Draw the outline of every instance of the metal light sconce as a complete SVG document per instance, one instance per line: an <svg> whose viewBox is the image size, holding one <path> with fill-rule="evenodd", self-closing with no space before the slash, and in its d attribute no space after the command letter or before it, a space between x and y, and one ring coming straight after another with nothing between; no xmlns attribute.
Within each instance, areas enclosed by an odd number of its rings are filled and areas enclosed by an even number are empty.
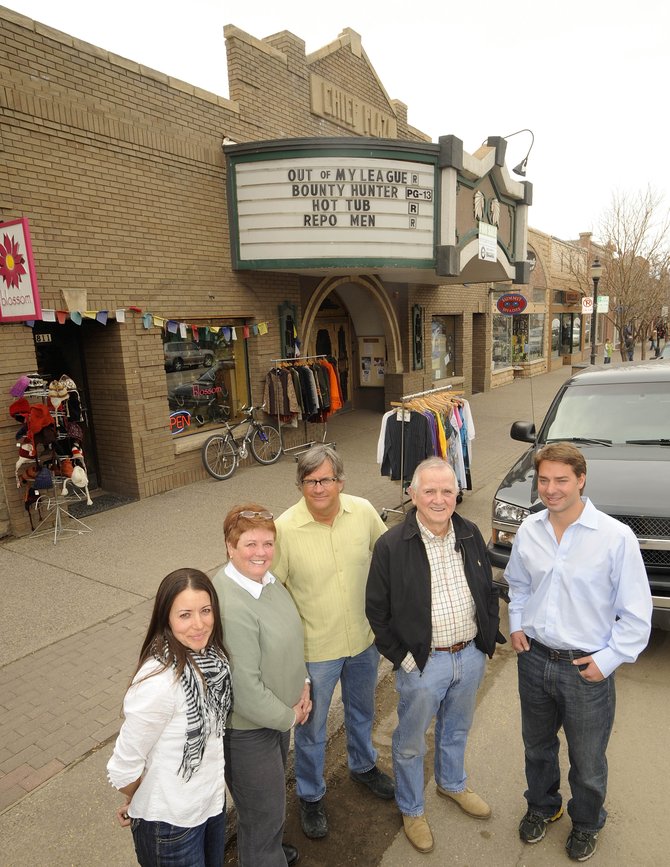
<svg viewBox="0 0 670 867"><path fill-rule="evenodd" d="M505 140L524 132L528 132L531 136L531 143L526 155L519 164L512 169L514 173L525 178L526 173L528 158L534 144L534 135L531 129L525 128L502 137Z"/></svg>

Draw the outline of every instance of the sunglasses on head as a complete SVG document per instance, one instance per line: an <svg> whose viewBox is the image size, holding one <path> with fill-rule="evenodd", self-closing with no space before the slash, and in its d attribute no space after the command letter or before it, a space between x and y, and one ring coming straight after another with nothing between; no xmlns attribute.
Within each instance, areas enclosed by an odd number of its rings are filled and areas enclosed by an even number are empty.
<svg viewBox="0 0 670 867"><path fill-rule="evenodd" d="M266 511L257 511L245 510L238 513L237 518L245 518L252 519L256 518L268 520L272 520L274 516L272 512Z"/></svg>

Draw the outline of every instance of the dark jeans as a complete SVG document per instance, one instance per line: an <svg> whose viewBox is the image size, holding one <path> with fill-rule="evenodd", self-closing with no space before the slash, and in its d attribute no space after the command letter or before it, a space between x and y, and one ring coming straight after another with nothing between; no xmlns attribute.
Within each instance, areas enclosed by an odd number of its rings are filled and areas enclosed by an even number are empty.
<svg viewBox="0 0 670 867"><path fill-rule="evenodd" d="M131 827L137 859L141 867L221 867L224 858L226 813L224 808L222 813L193 828L185 828L164 822L148 821L137 818L131 819Z"/></svg>
<svg viewBox="0 0 670 867"><path fill-rule="evenodd" d="M224 739L226 781L237 810L237 850L239 867L286 867L286 859L282 847L285 818L286 790L285 771L291 732L281 732L266 728L249 730L227 730Z"/></svg>
<svg viewBox="0 0 670 867"><path fill-rule="evenodd" d="M613 674L601 682L593 683L585 680L569 658L553 659L532 640L531 649L518 655L518 672L527 785L525 795L529 808L545 816L553 816L561 806L558 732L562 725L567 742L570 766L569 779L572 796L568 804L568 812L576 829L596 831L604 825L607 814L604 805L607 783L607 767L606 750L613 723L615 710L615 686ZM576 659L589 654L581 651L563 651L561 656L570 654Z"/></svg>

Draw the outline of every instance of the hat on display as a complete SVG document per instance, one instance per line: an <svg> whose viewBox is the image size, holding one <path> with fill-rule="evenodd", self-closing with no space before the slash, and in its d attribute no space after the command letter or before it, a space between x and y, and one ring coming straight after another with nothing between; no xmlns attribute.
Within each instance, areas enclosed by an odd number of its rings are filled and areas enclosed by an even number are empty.
<svg viewBox="0 0 670 867"><path fill-rule="evenodd" d="M47 427L54 425L54 421L49 411L48 407L43 404L31 404L29 408L30 413L28 423L29 436L33 436Z"/></svg>
<svg viewBox="0 0 670 867"><path fill-rule="evenodd" d="M60 384L67 392L72 391L78 391L77 387L73 379L64 373L60 378Z"/></svg>
<svg viewBox="0 0 670 867"><path fill-rule="evenodd" d="M10 389L10 394L15 397L22 397L29 385L29 378L23 374L17 381Z"/></svg>
<svg viewBox="0 0 670 867"><path fill-rule="evenodd" d="M51 473L48 468L42 467L39 471L34 481L34 487L39 490L44 490L52 488L54 487L53 480Z"/></svg>
<svg viewBox="0 0 670 867"><path fill-rule="evenodd" d="M23 423L26 419L30 412L30 405L27 399L22 397L10 404L9 411L10 416Z"/></svg>
<svg viewBox="0 0 670 867"><path fill-rule="evenodd" d="M71 476L72 483L78 487L83 488L88 485L88 478L86 473L82 466L74 466Z"/></svg>
<svg viewBox="0 0 670 867"><path fill-rule="evenodd" d="M83 440L83 431L81 426L78 422L70 421L67 424L67 435L75 441L80 442Z"/></svg>
<svg viewBox="0 0 670 867"><path fill-rule="evenodd" d="M35 373L26 374L29 381L28 389L41 389L45 388L47 384L43 378L39 374Z"/></svg>
<svg viewBox="0 0 670 867"><path fill-rule="evenodd" d="M19 451L19 458L35 459L35 449L33 443L26 439L25 439L18 443Z"/></svg>
<svg viewBox="0 0 670 867"><path fill-rule="evenodd" d="M60 470L60 474L65 477L71 477L73 473L74 468L72 462L69 458L60 458L58 462Z"/></svg>

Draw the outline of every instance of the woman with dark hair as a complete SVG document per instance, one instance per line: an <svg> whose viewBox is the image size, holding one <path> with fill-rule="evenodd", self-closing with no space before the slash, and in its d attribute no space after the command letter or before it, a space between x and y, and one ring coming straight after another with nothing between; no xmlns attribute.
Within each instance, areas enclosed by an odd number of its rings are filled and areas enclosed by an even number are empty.
<svg viewBox="0 0 670 867"><path fill-rule="evenodd" d="M225 835L225 796L223 735L231 701L231 678L223 641L218 599L209 577L197 569L183 568L169 573L159 585L147 634L141 648L138 665L124 700L124 721L107 768L110 782L127 797L116 813L121 826L131 826L137 859L141 867L219 867L223 863Z"/></svg>
<svg viewBox="0 0 670 867"><path fill-rule="evenodd" d="M230 655L234 697L234 705L225 735L226 780L236 806L238 819L237 847L239 867L285 867L298 861L298 851L292 846L282 844L285 816L285 768L291 728L306 721L311 710L310 689L304 658L304 643L302 623L289 593L269 571L273 559L276 531L272 514L260 504L234 506L224 519L224 535L229 561L214 577L213 582L221 602L224 637Z"/></svg>

